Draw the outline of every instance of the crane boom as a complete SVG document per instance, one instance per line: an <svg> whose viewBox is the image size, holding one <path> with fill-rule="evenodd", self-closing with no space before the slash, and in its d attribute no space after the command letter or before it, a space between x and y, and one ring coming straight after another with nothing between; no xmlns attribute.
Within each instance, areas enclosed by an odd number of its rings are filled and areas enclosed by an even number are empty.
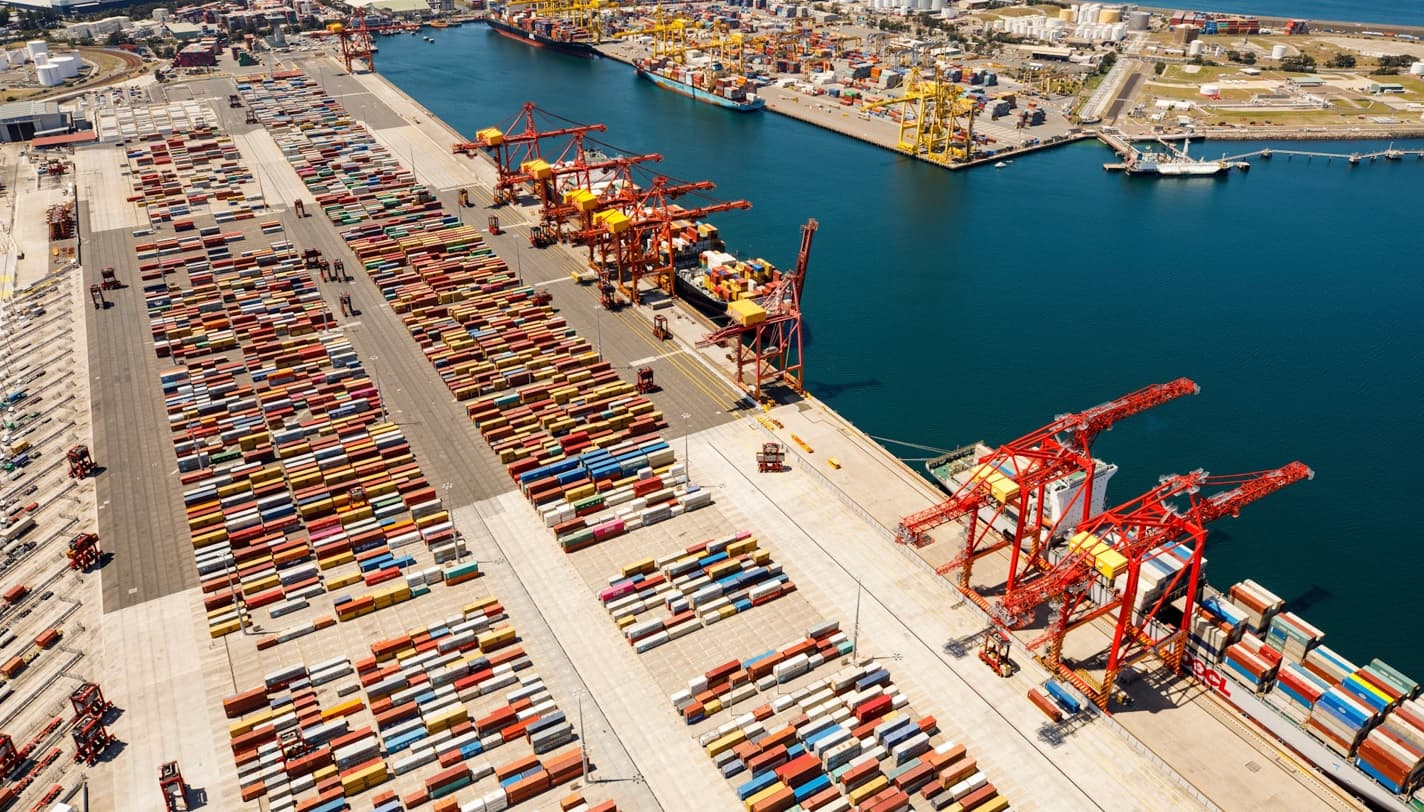
<svg viewBox="0 0 1424 812"><path fill-rule="evenodd" d="M1054 434L1066 432L1071 435L1074 446L1085 452L1099 433L1109 429L1118 421L1187 395L1200 394L1200 386L1187 378L1183 377L1166 383L1149 385L1129 394L1078 413L1059 416L1052 425L1058 427Z"/></svg>

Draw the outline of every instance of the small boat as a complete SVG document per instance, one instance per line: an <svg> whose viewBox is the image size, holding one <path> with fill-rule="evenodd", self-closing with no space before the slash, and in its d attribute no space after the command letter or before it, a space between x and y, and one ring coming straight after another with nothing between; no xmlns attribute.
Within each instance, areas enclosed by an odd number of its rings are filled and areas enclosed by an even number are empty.
<svg viewBox="0 0 1424 812"><path fill-rule="evenodd" d="M1008 166L1008 162L1000 161L996 163L995 162L994 167L997 168L1004 168Z"/></svg>
<svg viewBox="0 0 1424 812"><path fill-rule="evenodd" d="M425 42L430 43L434 43L434 39L432 37L426 36L423 38Z"/></svg>

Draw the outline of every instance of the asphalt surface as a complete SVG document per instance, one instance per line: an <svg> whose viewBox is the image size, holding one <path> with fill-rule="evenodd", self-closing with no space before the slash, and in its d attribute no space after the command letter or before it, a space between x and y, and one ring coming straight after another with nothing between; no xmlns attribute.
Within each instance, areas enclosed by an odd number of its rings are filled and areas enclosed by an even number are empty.
<svg viewBox="0 0 1424 812"><path fill-rule="evenodd" d="M108 613L196 586L198 580L176 472L177 462L158 378L161 360L155 354L128 231L91 232L89 217L91 201L81 200L80 232L84 248L85 286L100 282L102 268L112 265L129 288L104 293L111 306L104 310L86 309L93 424L92 456L103 470L96 479L100 539L113 560L102 570L103 612ZM112 152L118 161L119 152L110 144L90 148Z"/></svg>

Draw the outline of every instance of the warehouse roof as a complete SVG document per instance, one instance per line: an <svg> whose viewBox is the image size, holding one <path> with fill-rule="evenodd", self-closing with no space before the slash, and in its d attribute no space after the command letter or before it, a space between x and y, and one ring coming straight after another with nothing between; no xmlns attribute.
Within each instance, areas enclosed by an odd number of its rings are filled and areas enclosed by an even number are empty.
<svg viewBox="0 0 1424 812"><path fill-rule="evenodd" d="M71 144L82 143L97 140L97 133L91 129L78 132L34 138L31 142L32 147L41 148Z"/></svg>
<svg viewBox="0 0 1424 812"><path fill-rule="evenodd" d="M28 101L18 101L0 105L0 121L8 121L57 114L59 110L58 104L54 102Z"/></svg>

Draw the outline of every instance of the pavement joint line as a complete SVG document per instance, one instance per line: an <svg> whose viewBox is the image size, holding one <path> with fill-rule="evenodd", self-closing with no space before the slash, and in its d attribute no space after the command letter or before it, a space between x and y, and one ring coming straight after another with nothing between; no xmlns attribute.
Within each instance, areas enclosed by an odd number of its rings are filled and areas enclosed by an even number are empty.
<svg viewBox="0 0 1424 812"><path fill-rule="evenodd" d="M687 351L684 347L679 349L657 355L649 356L632 360L627 362L629 368L634 368L648 364L677 355L683 354Z"/></svg>

